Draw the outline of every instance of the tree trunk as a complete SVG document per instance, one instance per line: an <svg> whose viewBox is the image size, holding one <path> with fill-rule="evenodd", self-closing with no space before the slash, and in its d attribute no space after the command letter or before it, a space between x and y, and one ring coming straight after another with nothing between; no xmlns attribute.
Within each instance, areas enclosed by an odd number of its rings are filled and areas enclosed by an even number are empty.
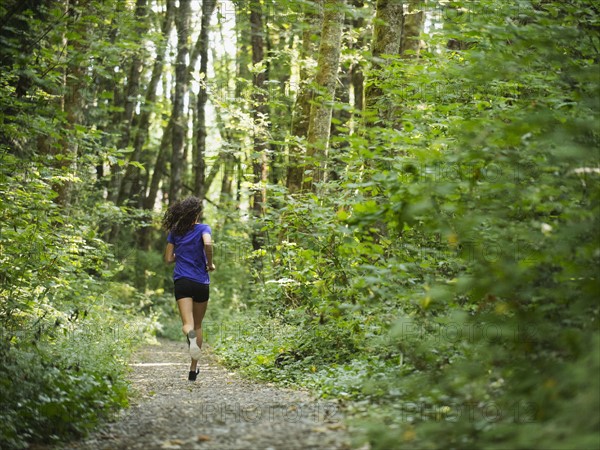
<svg viewBox="0 0 600 450"><path fill-rule="evenodd" d="M108 65L106 56L95 65L92 79L93 89L91 98L97 99L101 93L117 92L117 82L113 73L103 70ZM99 159L96 169L97 176L96 185L98 189L110 199L112 194L111 188L113 185L114 174L116 171L111 164L109 175L105 171L103 159L99 154ZM115 12L112 16L106 45L114 46L118 36L118 17L122 12L124 8L123 1L118 1L115 6ZM97 128L100 134L104 136L102 140L102 147L110 147L108 135L115 134L114 124L105 117L98 121ZM114 96L112 99L103 101L102 108L108 108L110 103L116 108L116 99ZM117 113L112 115L116 117ZM98 100L98 104L102 101Z"/></svg>
<svg viewBox="0 0 600 450"><path fill-rule="evenodd" d="M186 134L186 116L184 110L184 100L187 94L188 88L188 68L187 61L190 51L189 45L191 0L179 0L179 8L175 19L177 28L177 55L175 69L175 93L173 103L171 119L172 124L171 137L172 150L171 157L171 173L169 189L169 196L168 200L170 205L177 201L180 195L182 187L182 183L184 143Z"/></svg>
<svg viewBox="0 0 600 450"><path fill-rule="evenodd" d="M250 19L251 31L252 63L254 67L252 105L254 123L253 140L253 150L252 163L254 179L254 191L252 205L253 214L256 220L263 215L266 203L266 191L265 184L267 180L267 142L265 129L268 118L268 107L264 93L265 71L257 69L264 59L264 29L261 2L254 0L251 3ZM255 230L252 237L253 248L256 250L262 247L264 240L263 233Z"/></svg>
<svg viewBox="0 0 600 450"><path fill-rule="evenodd" d="M137 121L137 127L133 145L134 149L129 160L132 161L140 161L143 147L148 137L151 114L151 107L156 100L157 88L163 72L163 68L166 49L173 22L174 8L175 0L168 0L167 3L166 13L161 28L161 40L157 50L157 55L153 67L149 83L146 90L145 98L141 113ZM145 188L140 182L139 178L140 174L140 169L133 164L129 164L119 192L118 204L122 204L126 199L130 199L133 192L135 205L142 206L139 197Z"/></svg>
<svg viewBox="0 0 600 450"><path fill-rule="evenodd" d="M295 106L293 112L291 130L291 135L299 139L307 137L310 112L310 103L312 96L312 91L310 84L313 80L313 74L307 63L307 59L314 59L318 49L316 42L323 27L323 0L313 0L305 16L309 26L304 29L302 36L302 45L300 59L300 84ZM289 156L286 185L291 194L301 189L304 169L303 164L303 147L292 141L289 148Z"/></svg>
<svg viewBox="0 0 600 450"><path fill-rule="evenodd" d="M348 147L348 127L351 115L347 108L337 108L333 111L331 128L330 132L331 136L337 142L332 142L330 146L329 157L331 164L328 171L329 178L333 180L338 180L344 168L343 157ZM340 73L338 78L341 83L335 91L335 100L337 104L350 105L350 87L351 83L350 64L341 67Z"/></svg>
<svg viewBox="0 0 600 450"><path fill-rule="evenodd" d="M121 127L121 139L120 148L126 148L129 144L132 124L139 91L143 60L142 59L141 49L134 53L131 64L129 74L127 78L127 85L124 100L124 109ZM146 23L147 17L147 0L137 0L135 11L136 32L141 38L147 29Z"/></svg>
<svg viewBox="0 0 600 450"><path fill-rule="evenodd" d="M205 179L205 173L206 165L205 161L206 145L206 125L205 108L207 101L207 85L208 53L208 44L210 20L216 5L216 0L204 0L202 4L202 10L201 27L199 39L200 69L200 86L197 101L196 113L197 117L195 129L194 162L194 192L202 201L207 193L204 185Z"/></svg>
<svg viewBox="0 0 600 450"><path fill-rule="evenodd" d="M362 111L364 107L364 77L363 68L359 61L351 65L350 72L352 88L353 90L354 102L353 106L356 111ZM364 30L365 24L365 20L361 17L353 18L352 24L353 30L361 30L354 48L361 49L365 42L365 34ZM352 5L356 8L361 8L365 5L363 0L354 0Z"/></svg>
<svg viewBox="0 0 600 450"><path fill-rule="evenodd" d="M220 207L229 211L233 197L233 182L235 173L236 159L232 153L228 152L224 154L224 159L222 167L222 176L220 194L219 203Z"/></svg>
<svg viewBox="0 0 600 450"><path fill-rule="evenodd" d="M408 2L408 11L403 14L403 19L402 33L399 54L405 57L409 57L418 56L422 44L419 37L423 29L425 17L424 11L418 7L423 5L422 0L411 0ZM408 50L412 53L407 54Z"/></svg>
<svg viewBox="0 0 600 450"><path fill-rule="evenodd" d="M221 163L222 173L219 201L219 208L228 212L231 210L231 203L233 198L232 194L233 190L233 182L235 173L236 159L232 148L230 148L231 144L234 140L231 131L227 129L224 122L220 111L220 107L217 104L215 108L216 121L221 137L224 142L221 148L218 159L214 164Z"/></svg>
<svg viewBox="0 0 600 450"><path fill-rule="evenodd" d="M359 64L354 64L351 68L351 76L354 98L354 105L355 110L360 111L364 110L364 74Z"/></svg>
<svg viewBox="0 0 600 450"><path fill-rule="evenodd" d="M168 152L172 134L171 129L173 122L169 121L167 126L163 133L155 163L153 166L153 172L150 178L150 184L148 189L148 193L144 200L143 207L145 210L152 211L155 205L161 180L166 173L166 164L169 158ZM149 250L150 244L150 238L151 226L141 227L138 233L138 244L141 249Z"/></svg>
<svg viewBox="0 0 600 450"><path fill-rule="evenodd" d="M410 0L407 4L408 12L404 14L404 6L400 0L378 0L372 47L372 75L365 93L365 106L368 111L379 113L375 116L375 121L381 123L392 117L398 117L397 107L393 106L378 107L378 103L383 94L382 90L378 85L378 72L381 71L385 62L384 55L394 56L399 55L408 58L414 55L418 55L422 42L418 39L424 24L424 13L417 7L422 3L417 0ZM415 53L404 54L410 50Z"/></svg>
<svg viewBox="0 0 600 450"><path fill-rule="evenodd" d="M127 142L123 137L123 124L125 120L126 87L120 80L121 76L119 74L123 71L119 71L112 75L116 78L112 83L113 87L113 94L112 98L114 111L111 115L111 122L107 125L108 130L114 134L116 138L114 144L119 150L128 146L129 130L126 131ZM111 163L109 167L110 169L110 177L107 184L107 199L111 202L117 203L121 184L124 175L122 166L117 163ZM128 14L127 0L121 0L117 2L115 9L115 15ZM111 42L118 42L121 36L120 30L115 28L111 37ZM116 228L113 227L109 239L112 241L116 236ZM119 27L120 20L116 17L114 26ZM122 114L117 113L117 112L122 109Z"/></svg>
<svg viewBox="0 0 600 450"><path fill-rule="evenodd" d="M222 174L218 206L220 210L225 211L224 217L225 222L231 215L233 196L233 181L235 177L235 167L236 160L233 146L234 138L231 129L227 127L222 116L220 103L216 101L215 106L215 118L219 133L223 142L219 155L213 166L217 166L222 169L221 176ZM226 55L224 55L220 69L216 71L215 76L220 80L228 80L232 77L230 69L231 65L231 59ZM219 19L219 36L221 40L221 45L225 45L226 40L223 30L223 23ZM214 47L212 50L213 61L218 61L218 55ZM227 95L230 87L226 84L223 88L223 93Z"/></svg>
<svg viewBox="0 0 600 450"><path fill-rule="evenodd" d="M326 157L331 125L332 110L335 93L336 81L339 65L341 46L342 27L344 18L344 0L324 0L324 17L316 76L315 81L317 91L315 99L311 106L307 142L307 156L311 159L309 163L312 170L312 189L315 190L318 183L324 181ZM305 187L311 186L307 183Z"/></svg>
<svg viewBox="0 0 600 450"><path fill-rule="evenodd" d="M172 123L170 120L167 126L163 133L159 149L150 183L149 189L144 204L144 209L152 210L154 207L158 193L161 179L166 173L166 164L169 159L169 154L168 152L172 135Z"/></svg>
<svg viewBox="0 0 600 450"><path fill-rule="evenodd" d="M77 125L83 124L84 120L83 109L84 111L83 81L85 73L85 64L86 56L81 42L86 42L86 31L79 22L75 21L72 30L80 36L69 43L67 38L63 33L63 44L67 49L69 62L64 72L64 85L63 108L66 119L64 140L57 150L63 158L56 158L58 167L67 172L74 172L76 167L78 152L78 140L71 136ZM71 189L71 183L66 180L54 186L58 194L56 202L65 208L70 203ZM76 8L81 7L78 0L65 1L65 7L68 12L70 7Z"/></svg>
<svg viewBox="0 0 600 450"><path fill-rule="evenodd" d="M376 17L371 51L372 57L372 75L365 90L365 110L373 112L377 110L377 103L383 94L382 90L378 85L378 79L377 74L381 69L384 62L383 55L398 55L402 39L403 9L403 5L401 0L377 0L376 7ZM380 115L375 117L376 122L384 118Z"/></svg>

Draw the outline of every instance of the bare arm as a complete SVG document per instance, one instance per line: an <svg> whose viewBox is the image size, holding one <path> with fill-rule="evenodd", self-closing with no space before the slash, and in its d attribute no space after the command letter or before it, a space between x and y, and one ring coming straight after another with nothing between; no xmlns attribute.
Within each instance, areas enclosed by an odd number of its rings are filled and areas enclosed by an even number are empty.
<svg viewBox="0 0 600 450"><path fill-rule="evenodd" d="M166 247L164 255L164 259L165 263L169 264L175 262L174 245L172 243L168 243Z"/></svg>
<svg viewBox="0 0 600 450"><path fill-rule="evenodd" d="M207 263L207 271L214 271L216 268L213 261L213 247L211 235L205 232L202 236Z"/></svg>

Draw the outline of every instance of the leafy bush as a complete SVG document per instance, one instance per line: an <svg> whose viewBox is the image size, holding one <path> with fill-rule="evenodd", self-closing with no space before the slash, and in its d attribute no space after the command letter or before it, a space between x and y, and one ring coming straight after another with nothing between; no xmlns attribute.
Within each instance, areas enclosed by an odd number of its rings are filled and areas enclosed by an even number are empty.
<svg viewBox="0 0 600 450"><path fill-rule="evenodd" d="M139 297L130 286L111 280L118 270L109 246L97 237L99 230L95 225L102 220L91 215L105 213L101 207L89 215L65 214L52 200L54 195L51 184L56 174L34 160L26 162L3 153L0 168L0 217L0 326L0 383L2 394L2 409L0 413L0 437L4 448L26 448L29 442L55 440L85 433L114 410L127 405L126 359L133 346L154 330L153 316L141 315Z"/></svg>
<svg viewBox="0 0 600 450"><path fill-rule="evenodd" d="M589 2L452 2L469 12L469 18L432 31L428 48L415 63L390 59L379 79L384 104L400 105L401 119L382 127L368 127L350 138L343 157L347 169L338 180L320 185L320 195L285 197L287 205L272 210L263 225L273 239L266 248L262 275L264 298L256 308L260 318L247 325L258 333L240 343L222 340L216 348L229 363L261 378L296 381L319 389L322 394L348 399L372 449L386 449L402 444L414 448L597 448L599 443L598 326L600 203L598 145L599 94L596 13ZM275 323L279 333L261 338L259 324ZM469 42L460 52L446 47L450 38Z"/></svg>

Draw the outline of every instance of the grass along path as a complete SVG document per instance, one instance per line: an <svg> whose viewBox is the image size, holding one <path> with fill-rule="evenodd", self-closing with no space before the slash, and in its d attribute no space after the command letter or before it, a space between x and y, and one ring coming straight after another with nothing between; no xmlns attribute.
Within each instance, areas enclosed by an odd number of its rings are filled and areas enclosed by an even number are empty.
<svg viewBox="0 0 600 450"><path fill-rule="evenodd" d="M204 357L199 364L200 373L196 382L187 381L188 361L185 343L161 340L158 344L145 346L134 355L131 362L132 370L130 377L134 393L130 408L122 412L118 420L107 425L82 441L74 442L59 448L72 449L228 449L349 449L349 440L341 414L334 403L314 399L308 392L285 389L244 379L222 367L208 349L203 349Z"/></svg>

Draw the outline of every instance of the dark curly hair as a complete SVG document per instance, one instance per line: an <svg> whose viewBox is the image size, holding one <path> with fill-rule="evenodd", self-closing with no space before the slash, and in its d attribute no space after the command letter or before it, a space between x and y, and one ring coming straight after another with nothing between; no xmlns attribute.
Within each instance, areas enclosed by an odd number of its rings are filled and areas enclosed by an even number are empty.
<svg viewBox="0 0 600 450"><path fill-rule="evenodd" d="M180 201L178 201L174 204L165 212L162 222L164 229L171 232L175 235L183 235L192 230L202 211L202 203L200 199L192 196Z"/></svg>

